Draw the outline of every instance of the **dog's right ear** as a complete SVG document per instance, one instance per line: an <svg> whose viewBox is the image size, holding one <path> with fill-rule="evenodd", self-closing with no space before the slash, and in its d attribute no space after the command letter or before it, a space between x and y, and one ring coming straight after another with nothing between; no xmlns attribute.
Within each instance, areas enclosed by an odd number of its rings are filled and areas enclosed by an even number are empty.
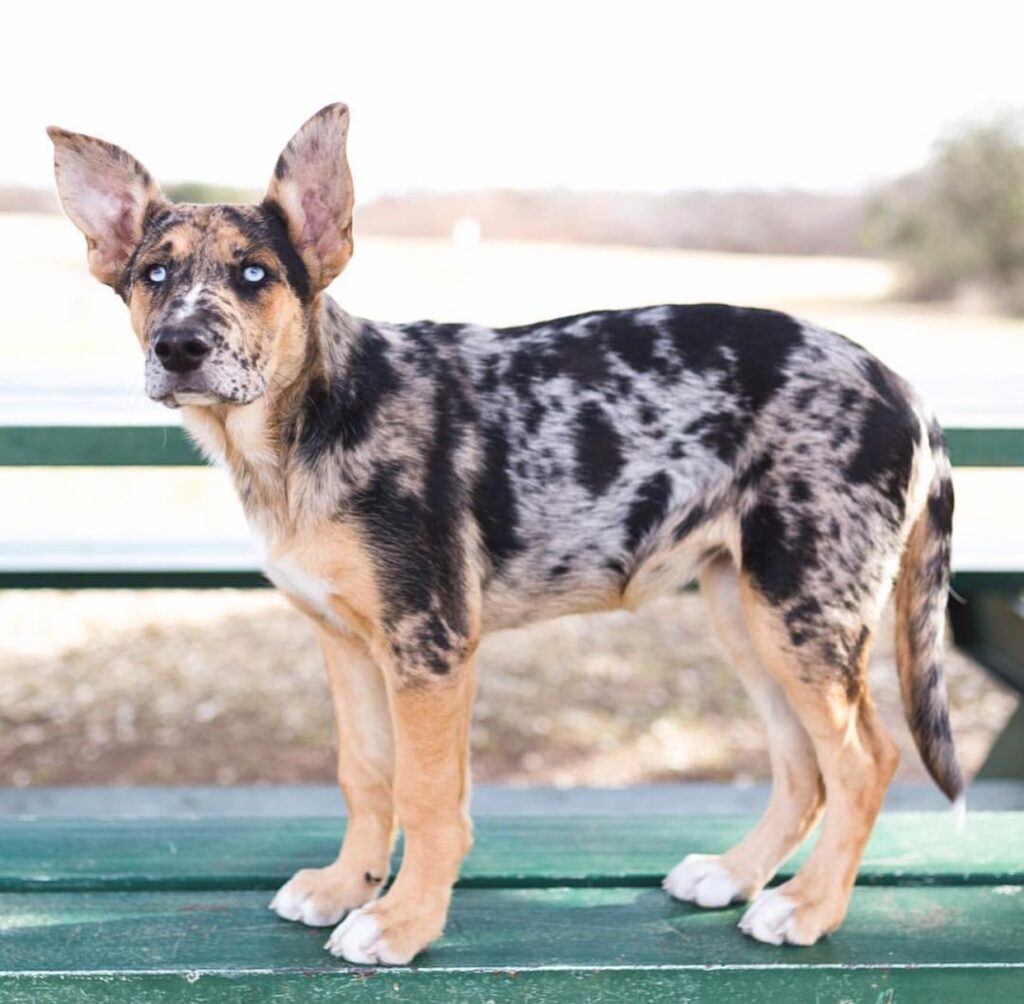
<svg viewBox="0 0 1024 1004"><path fill-rule="evenodd" d="M102 282L117 288L125 266L142 239L146 217L152 206L165 202L158 187L146 169L126 151L96 138L50 126L47 131L55 147L55 172L58 191L65 213L87 238L89 270Z"/></svg>

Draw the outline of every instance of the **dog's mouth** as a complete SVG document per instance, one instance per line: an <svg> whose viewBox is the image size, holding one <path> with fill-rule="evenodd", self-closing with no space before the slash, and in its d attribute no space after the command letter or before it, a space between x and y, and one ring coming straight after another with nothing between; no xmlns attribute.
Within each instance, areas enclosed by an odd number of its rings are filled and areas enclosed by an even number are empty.
<svg viewBox="0 0 1024 1004"><path fill-rule="evenodd" d="M153 399L168 407L174 409L184 406L207 406L228 403L237 403L228 400L219 395L200 390L181 389L172 391Z"/></svg>
<svg viewBox="0 0 1024 1004"><path fill-rule="evenodd" d="M168 408L175 409L185 406L244 405L250 403L256 396L247 396L240 394L230 394L216 393L204 388L194 388L184 387L174 389L155 395L151 395L152 399Z"/></svg>

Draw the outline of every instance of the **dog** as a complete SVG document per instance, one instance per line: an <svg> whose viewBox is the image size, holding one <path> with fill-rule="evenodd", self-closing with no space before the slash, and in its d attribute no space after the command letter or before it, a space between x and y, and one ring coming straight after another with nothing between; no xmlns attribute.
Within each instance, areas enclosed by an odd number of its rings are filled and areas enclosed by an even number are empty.
<svg viewBox="0 0 1024 1004"><path fill-rule="evenodd" d="M57 185L65 212L86 237L89 269L123 299L144 353L147 395L182 412L185 427L206 454L229 471L264 558L266 574L312 622L322 647L337 719L338 775L350 816L338 859L324 868L299 870L269 904L282 918L334 929L326 948L354 964L406 964L441 934L460 863L470 847L468 745L475 653L482 633L559 615L637 606L698 580L722 641L767 726L774 782L767 810L748 837L722 855L689 854L664 880L668 894L707 908L749 900L739 928L761 942L810 945L842 923L863 851L898 759L869 695L864 669L883 606L895 590L898 672L909 726L928 771L951 800L961 800L963 784L950 729L943 671L944 616L949 582L953 490L943 432L913 388L865 350L838 335L778 312L711 304L600 311L512 328L429 322L386 324L350 317L324 291L351 258L353 190L346 154L349 110L333 103L308 120L284 148L261 205L172 205L143 166L120 147L52 127ZM809 857L787 883L765 887L824 814L821 832ZM403 865L388 887L389 864L398 827L405 833Z"/></svg>

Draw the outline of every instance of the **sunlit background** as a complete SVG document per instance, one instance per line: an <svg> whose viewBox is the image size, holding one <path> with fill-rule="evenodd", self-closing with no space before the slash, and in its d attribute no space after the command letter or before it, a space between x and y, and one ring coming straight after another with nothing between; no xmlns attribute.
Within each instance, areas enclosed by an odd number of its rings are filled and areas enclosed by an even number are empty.
<svg viewBox="0 0 1024 1004"><path fill-rule="evenodd" d="M157 413L142 394L142 367L122 303L86 274L83 239L56 209L47 123L97 135L131 149L176 198L191 201L258 199L282 145L307 116L334 99L351 106L350 160L357 185L356 256L331 291L350 312L392 321L427 317L507 324L595 308L663 302L722 301L787 309L858 339L923 388L947 418L1024 398L1024 92L1019 51L1024 14L1009 3L628 3L366 3L312 4L293 0L284 6L95 4L19 10L18 44L8 37L0 69L4 135L0 177L0 416L26 422L85 386L125 396L142 422ZM326 692L310 631L273 593L5 592L0 595L0 783L320 781L334 776ZM483 647L474 743L476 777L521 782L616 784L687 778L764 778L761 730L708 635L699 597L688 595L633 616L583 617L510 634ZM0 542L241 539L245 526L224 475L214 470L0 470ZM1015 472L958 471L957 547L963 552L1018 542L1024 483ZM976 767L1013 707L1013 698L962 656L950 658L954 723L968 768ZM871 667L874 688L904 751L902 778L924 778L902 724L888 637Z"/></svg>

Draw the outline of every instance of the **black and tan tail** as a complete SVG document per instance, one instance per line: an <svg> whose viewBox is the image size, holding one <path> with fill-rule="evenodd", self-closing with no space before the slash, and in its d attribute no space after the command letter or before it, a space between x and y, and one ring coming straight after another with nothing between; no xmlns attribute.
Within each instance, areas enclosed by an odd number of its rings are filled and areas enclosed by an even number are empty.
<svg viewBox="0 0 1024 1004"><path fill-rule="evenodd" d="M896 657L906 718L924 764L939 787L955 804L962 805L963 779L951 730L943 665L946 607L949 590L952 519L954 500L950 466L941 429L933 421L929 437L935 468L926 504L913 526L903 554L896 589Z"/></svg>

